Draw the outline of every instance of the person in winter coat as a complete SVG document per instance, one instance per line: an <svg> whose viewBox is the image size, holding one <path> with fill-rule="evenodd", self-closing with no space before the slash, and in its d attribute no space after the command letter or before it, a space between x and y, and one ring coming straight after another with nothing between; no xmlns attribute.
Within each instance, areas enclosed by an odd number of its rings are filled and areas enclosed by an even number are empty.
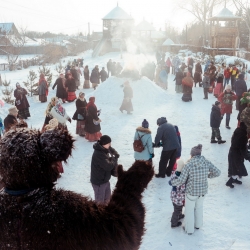
<svg viewBox="0 0 250 250"><path fill-rule="evenodd" d="M115 149L111 147L111 138L107 135L103 135L98 142L93 145L94 151L91 162L91 166L90 181L92 185L94 191L95 197L95 201L99 203L106 204L106 206L109 202L111 195L110 183L109 181L112 174L115 175L115 168L117 167L118 163L119 154Z"/></svg>
<svg viewBox="0 0 250 250"><path fill-rule="evenodd" d="M208 68L210 80L210 86L213 86L214 88L214 83L216 76L216 66L215 66L213 61L211 61L209 68Z"/></svg>
<svg viewBox="0 0 250 250"><path fill-rule="evenodd" d="M168 88L168 74L165 66L162 66L161 70L159 74L159 79L160 85L163 89L167 90Z"/></svg>
<svg viewBox="0 0 250 250"><path fill-rule="evenodd" d="M208 99L208 92L210 85L210 80L209 73L207 72L205 72L203 78L202 82L204 93L204 98L202 99Z"/></svg>
<svg viewBox="0 0 250 250"><path fill-rule="evenodd" d="M104 67L102 67L102 70L100 72L101 82L107 81L106 80L108 77L108 75Z"/></svg>
<svg viewBox="0 0 250 250"><path fill-rule="evenodd" d="M246 158L247 148L247 144L248 140L247 135L247 126L243 123L245 122L240 122L240 127L236 128L233 134L231 141L231 146L229 150L228 159L228 177L230 177L231 178L227 181L226 186L229 186L230 188L234 188L234 187L233 183L237 184L241 184L243 183L237 179L241 178L243 176L247 176L248 174L244 164L244 159Z"/></svg>
<svg viewBox="0 0 250 250"><path fill-rule="evenodd" d="M180 147L179 141L177 135L175 127L172 124L168 123L166 117L162 117L157 119L157 123L158 127L156 136L155 137L154 147L158 147L162 146L163 147L159 164L159 170L158 174L155 175L155 177L160 178L165 178L165 175L170 176L174 165L176 161L176 155L177 151Z"/></svg>
<svg viewBox="0 0 250 250"><path fill-rule="evenodd" d="M67 94L65 84L66 80L63 73L60 73L59 77L57 79L52 88L54 91L54 89L57 85L56 97L62 99L62 100L65 104L65 102L67 98Z"/></svg>
<svg viewBox="0 0 250 250"><path fill-rule="evenodd" d="M65 85L67 92L67 101L69 102L73 102L76 98L76 93L75 95L76 88L76 84L75 80L72 75L73 74L68 74L68 78L65 83Z"/></svg>
<svg viewBox="0 0 250 250"><path fill-rule="evenodd" d="M83 88L86 89L90 88L90 82L89 84L90 76L88 66L87 64L84 69L84 84Z"/></svg>
<svg viewBox="0 0 250 250"><path fill-rule="evenodd" d="M200 87L201 85L202 79L201 75L202 77L202 68L200 62L197 62L197 64L195 66L194 80L195 86L196 88L196 85L198 82Z"/></svg>
<svg viewBox="0 0 250 250"><path fill-rule="evenodd" d="M173 58L172 63L174 70L174 75L176 73L179 68L181 64L181 60L179 59L178 55L177 55Z"/></svg>
<svg viewBox="0 0 250 250"><path fill-rule="evenodd" d="M100 131L101 129L101 125L100 127L101 119L100 120L98 116L99 116L100 112L97 108L95 104L95 97L90 97L89 100L89 102L86 107L87 113L85 125L85 129L86 133L85 136L86 140L90 141L91 142L98 141L102 135Z"/></svg>
<svg viewBox="0 0 250 250"><path fill-rule="evenodd" d="M140 139L144 147L144 149L142 152L138 152L134 151L134 156L135 160L138 160L151 161L154 156L154 152L153 148L151 132L149 129L149 124L147 120L145 118L142 123L142 126L137 128L134 136L134 140L138 140Z"/></svg>
<svg viewBox="0 0 250 250"><path fill-rule="evenodd" d="M78 86L80 85L80 79L78 77L78 73L76 67L75 68L74 64L70 70L70 72L75 82L75 85L78 90Z"/></svg>
<svg viewBox="0 0 250 250"><path fill-rule="evenodd" d="M217 80L216 87L214 89L214 95L217 99L218 97L223 91L223 80L224 82L223 75L221 74L219 74Z"/></svg>
<svg viewBox="0 0 250 250"><path fill-rule="evenodd" d="M112 64L113 64L111 59L110 58L107 64L108 78L110 73L112 68Z"/></svg>
<svg viewBox="0 0 250 250"><path fill-rule="evenodd" d="M58 123L58 127L63 129L67 129L66 123L68 120L71 124L71 119L68 114L67 114L65 109L62 105L62 100L60 99L56 99L55 106L51 109L50 113L53 118L56 118L59 124Z"/></svg>
<svg viewBox="0 0 250 250"><path fill-rule="evenodd" d="M187 72L185 77L182 80L183 93L182 100L185 102L192 101L192 91L193 83L193 79L190 74L191 73Z"/></svg>
<svg viewBox="0 0 250 250"><path fill-rule="evenodd" d="M229 123L230 121L230 116L232 112L233 101L236 100L237 96L231 90L231 86L229 85L227 85L224 92L218 97L218 99L221 104L221 112L222 118L226 113L226 128L229 129L230 129Z"/></svg>
<svg viewBox="0 0 250 250"><path fill-rule="evenodd" d="M243 109L240 115L239 116L239 120L240 122L244 122L244 123L247 127L248 138L250 138L250 102L249 102L244 105L245 107L244 111Z"/></svg>
<svg viewBox="0 0 250 250"><path fill-rule="evenodd" d="M181 185L176 187L172 187L171 194L171 200L173 204L174 210L171 220L171 226L172 228L181 226L182 224L182 222L178 221L184 218L184 214L182 214L182 210L185 202L185 184L183 184ZM182 159L178 159L177 162L177 166L176 170L173 170L171 176L171 181L180 176L181 174L182 169L184 165L184 163Z"/></svg>
<svg viewBox="0 0 250 250"><path fill-rule="evenodd" d="M176 132L180 147L178 149L177 147L176 155L176 159L179 159L181 157L182 145L181 141L181 137L179 129L177 125L174 125Z"/></svg>
<svg viewBox="0 0 250 250"><path fill-rule="evenodd" d="M183 72L179 69L178 69L175 71L176 73L174 81L176 81L175 89L176 93L182 93L183 91L182 85L182 81L184 77L184 76Z"/></svg>
<svg viewBox="0 0 250 250"><path fill-rule="evenodd" d="M56 97L52 97L51 100L48 105L46 109L45 114L46 115L44 123L41 131L44 132L45 130L45 126L48 125L50 120L54 118L53 117L50 112L51 112L52 109L56 104L58 100L58 98Z"/></svg>
<svg viewBox="0 0 250 250"><path fill-rule="evenodd" d="M73 120L77 120L76 127L76 134L79 134L79 136L85 136L85 129L86 111L87 103L85 98L85 94L81 92L79 94L78 100L77 98L75 105L76 103L76 110L72 118Z"/></svg>
<svg viewBox="0 0 250 250"><path fill-rule="evenodd" d="M116 76L116 62L112 62L111 69L111 76Z"/></svg>
<svg viewBox="0 0 250 250"><path fill-rule="evenodd" d="M168 75L170 72L170 68L172 65L170 58L168 57L166 61L166 69Z"/></svg>
<svg viewBox="0 0 250 250"><path fill-rule="evenodd" d="M27 93L28 94L26 90L20 86L20 85L17 81L16 86L16 88L14 92L14 97L16 98L15 103L15 105L19 111L18 113L18 117L22 119L26 119L31 116L30 115L29 108L30 106L26 97Z"/></svg>
<svg viewBox="0 0 250 250"><path fill-rule="evenodd" d="M235 83L235 90L237 98L236 101L236 110L239 110L240 100L241 99L244 92L247 92L247 88L246 81L244 79L244 74L239 74L238 80Z"/></svg>
<svg viewBox="0 0 250 250"><path fill-rule="evenodd" d="M127 111L127 114L133 114L131 113L133 110L133 106L131 100L133 97L133 91L128 81L127 81L123 83L124 87L124 90L123 88L124 96L123 101L121 107L120 106L120 110L123 114L123 110Z"/></svg>
<svg viewBox="0 0 250 250"><path fill-rule="evenodd" d="M92 83L92 86L94 89L95 90L97 86L100 82L100 76L98 66L97 64L93 70L92 70L90 78L90 82Z"/></svg>
<svg viewBox="0 0 250 250"><path fill-rule="evenodd" d="M235 87L236 77L237 76L239 72L238 68L234 65L233 64L230 70L231 74L231 82L232 90L235 91Z"/></svg>
<svg viewBox="0 0 250 250"><path fill-rule="evenodd" d="M18 109L14 106L13 106L8 109L9 113L5 119L4 120L4 124L5 132L8 132L11 128L11 127L15 126L18 122L17 118L18 114Z"/></svg>
<svg viewBox="0 0 250 250"><path fill-rule="evenodd" d="M75 68L75 69L77 73L77 80L75 80L76 84L76 88L79 89L80 83L80 81L82 74L81 70L78 66L78 64Z"/></svg>
<svg viewBox="0 0 250 250"><path fill-rule="evenodd" d="M185 226L184 231L190 235L194 233L194 229L200 229L203 223L203 202L208 190L208 178L214 178L220 176L221 173L219 169L217 168L209 161L203 156L201 156L202 147L201 143L191 149L191 158L185 165L182 170L181 175L177 178L169 182L173 187L183 185L181 184L186 184L185 205Z"/></svg>
<svg viewBox="0 0 250 250"><path fill-rule="evenodd" d="M224 89L225 87L225 86L229 84L229 81L231 77L231 74L230 67L227 67L224 71L224 80L225 78L224 85Z"/></svg>
<svg viewBox="0 0 250 250"><path fill-rule="evenodd" d="M48 84L45 78L45 76L42 72L42 74L40 74L40 78L38 84L38 88L39 102L40 100L43 104L43 102L47 102L48 88Z"/></svg>
<svg viewBox="0 0 250 250"><path fill-rule="evenodd" d="M188 70L190 74L191 77L193 77L193 71L194 65L194 61L192 57L190 57L188 61Z"/></svg>
<svg viewBox="0 0 250 250"><path fill-rule="evenodd" d="M222 144L226 142L227 141L222 140L220 133L220 129L219 129L221 122L221 110L220 112L221 105L219 101L216 101L212 108L210 116L210 127L212 128L211 143L215 143ZM215 140L216 137L218 141Z"/></svg>

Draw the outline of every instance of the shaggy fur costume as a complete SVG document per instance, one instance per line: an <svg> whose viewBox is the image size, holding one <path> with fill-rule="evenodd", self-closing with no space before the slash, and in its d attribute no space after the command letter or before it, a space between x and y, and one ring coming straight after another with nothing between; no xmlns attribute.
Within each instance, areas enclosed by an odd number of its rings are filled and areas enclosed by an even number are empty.
<svg viewBox="0 0 250 250"><path fill-rule="evenodd" d="M73 147L73 138L67 131L59 130L50 130L41 134L38 130L24 129L10 130L0 142L0 174L3 178L5 188L0 195L0 249L23 250L81 250L85 249L94 250L135 250L139 249L144 230L145 209L141 201L143 192L152 178L153 174L153 166L143 161L136 161L128 171L123 171L122 165L118 167L118 182L108 205L99 205L87 198L73 192L54 188L54 183L58 177L58 172L53 163L59 161L66 161L70 154Z"/></svg>

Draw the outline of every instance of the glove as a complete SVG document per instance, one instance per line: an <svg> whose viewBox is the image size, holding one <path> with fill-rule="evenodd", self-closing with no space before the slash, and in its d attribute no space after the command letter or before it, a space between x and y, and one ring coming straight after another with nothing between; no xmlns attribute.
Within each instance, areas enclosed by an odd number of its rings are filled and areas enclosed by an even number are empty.
<svg viewBox="0 0 250 250"><path fill-rule="evenodd" d="M115 154L114 156L117 160L120 156L119 154Z"/></svg>
<svg viewBox="0 0 250 250"><path fill-rule="evenodd" d="M71 124L71 120L72 121L70 117L68 120Z"/></svg>
<svg viewBox="0 0 250 250"><path fill-rule="evenodd" d="M150 155L150 159L154 158L154 153L153 153L151 154Z"/></svg>

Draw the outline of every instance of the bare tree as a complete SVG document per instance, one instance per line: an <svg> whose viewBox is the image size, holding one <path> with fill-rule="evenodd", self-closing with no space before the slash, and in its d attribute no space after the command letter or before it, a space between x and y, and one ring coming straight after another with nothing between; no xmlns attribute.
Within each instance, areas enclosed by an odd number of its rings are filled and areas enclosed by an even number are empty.
<svg viewBox="0 0 250 250"><path fill-rule="evenodd" d="M192 14L198 21L198 22L202 23L203 27L203 43L205 46L205 42L207 38L206 29L207 21L211 16L212 18L213 12L215 7L225 2L225 0L187 0L185 1L181 0L177 0L176 3L178 8L186 11Z"/></svg>
<svg viewBox="0 0 250 250"><path fill-rule="evenodd" d="M26 29L24 28L20 28L20 33L6 33L5 38L5 44L6 42L5 50L6 54L10 69L11 71L13 68L13 66L16 62L26 42L26 38L25 33L26 35Z"/></svg>
<svg viewBox="0 0 250 250"><path fill-rule="evenodd" d="M245 22L249 32L248 45L248 50L250 50L250 0L233 0L233 2L238 11L241 12L242 10L242 18Z"/></svg>

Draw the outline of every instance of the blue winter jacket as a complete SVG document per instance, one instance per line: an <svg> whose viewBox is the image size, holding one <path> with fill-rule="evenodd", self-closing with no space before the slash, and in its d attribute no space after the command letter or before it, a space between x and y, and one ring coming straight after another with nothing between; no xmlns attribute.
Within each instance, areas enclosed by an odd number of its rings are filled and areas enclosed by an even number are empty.
<svg viewBox="0 0 250 250"><path fill-rule="evenodd" d="M236 81L235 86L236 95L239 97L242 97L242 94L245 92L247 92L247 87L246 83L244 79L244 74L240 74L239 77L240 78Z"/></svg>
<svg viewBox="0 0 250 250"><path fill-rule="evenodd" d="M134 151L134 156L135 160L144 160L146 161L150 159L150 154L153 154L154 152L152 143L152 139L151 132L149 129L141 127L138 127L136 130L134 137L134 140L138 140L140 135L140 137L143 145L144 145L144 149L142 152L138 152Z"/></svg>

